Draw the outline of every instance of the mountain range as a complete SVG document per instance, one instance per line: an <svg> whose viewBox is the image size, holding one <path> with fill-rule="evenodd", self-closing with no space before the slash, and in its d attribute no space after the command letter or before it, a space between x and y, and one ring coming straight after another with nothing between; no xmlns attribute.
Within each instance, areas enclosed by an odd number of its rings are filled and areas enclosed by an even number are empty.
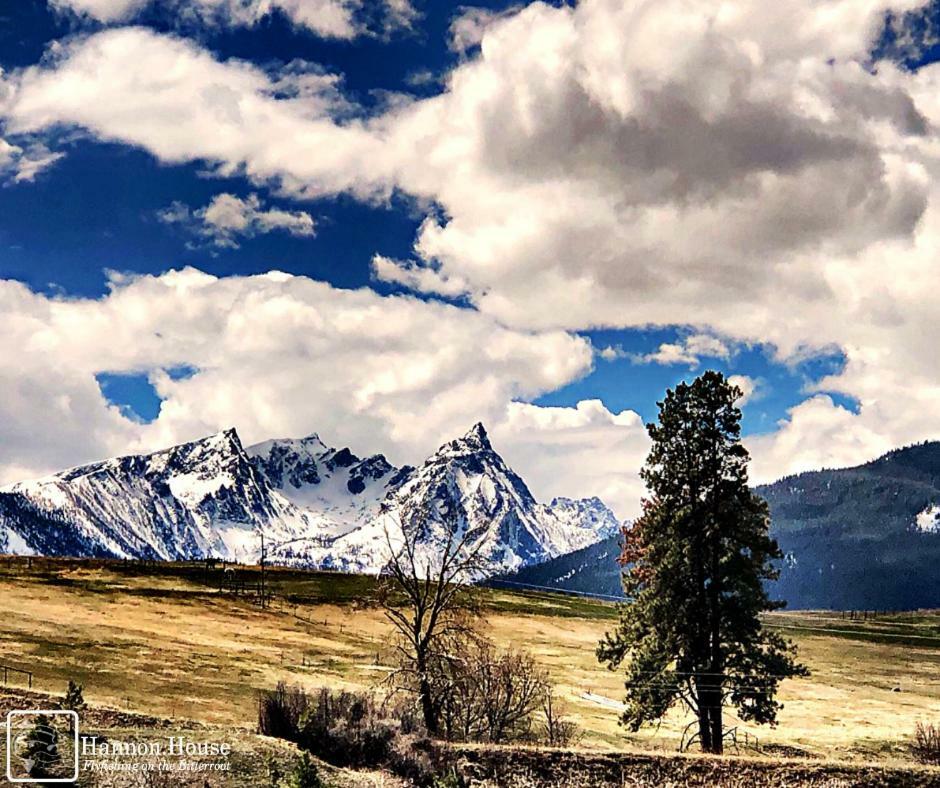
<svg viewBox="0 0 940 788"><path fill-rule="evenodd" d="M234 429L154 453L110 459L0 489L0 551L27 554L118 557L174 560L213 557L253 562L260 558L263 533L267 560L282 564L378 573L388 560L390 546L420 513L424 522L418 541L419 549L433 553L450 528L459 528L483 562L480 575L510 571L568 553L616 533L621 523L598 498L576 500L558 497L547 504L537 502L526 485L493 448L482 424L476 424L466 435L445 444L419 467L395 467L381 454L360 459L347 448L329 448L316 434L300 439L272 440L245 447ZM456 520L440 516L443 511L456 512Z"/></svg>
<svg viewBox="0 0 940 788"><path fill-rule="evenodd" d="M770 589L774 598L785 600L792 609L823 609L895 610L940 607L940 442L929 442L898 449L861 466L805 472L754 488L768 502L771 514L771 530L785 555L779 566L781 576ZM619 535L614 535L595 544L504 577L504 581L607 595L620 595Z"/></svg>

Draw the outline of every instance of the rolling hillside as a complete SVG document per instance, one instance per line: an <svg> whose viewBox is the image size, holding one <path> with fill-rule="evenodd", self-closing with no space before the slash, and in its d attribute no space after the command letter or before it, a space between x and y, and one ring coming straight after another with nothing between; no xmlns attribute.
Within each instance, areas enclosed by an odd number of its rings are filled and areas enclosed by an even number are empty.
<svg viewBox="0 0 940 788"><path fill-rule="evenodd" d="M930 442L895 450L869 463L852 468L806 472L755 488L770 504L773 532L786 556L773 595L788 602L789 608L806 609L816 608L890 610L940 607L940 442ZM521 570L507 580L603 594L618 593L617 536L574 554Z"/></svg>

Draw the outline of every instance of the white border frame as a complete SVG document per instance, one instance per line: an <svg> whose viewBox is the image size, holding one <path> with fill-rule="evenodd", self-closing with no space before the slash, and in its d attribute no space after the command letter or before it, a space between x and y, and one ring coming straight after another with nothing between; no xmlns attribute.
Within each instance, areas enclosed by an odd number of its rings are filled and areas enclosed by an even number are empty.
<svg viewBox="0 0 940 788"><path fill-rule="evenodd" d="M55 709L53 710L16 710L8 712L6 724L6 777L9 782L18 784L27 783L33 784L40 783L75 783L79 775L79 718L77 712L70 710ZM12 722L14 717L28 715L69 716L73 719L74 742L74 775L70 778L14 778L11 773L12 743Z"/></svg>

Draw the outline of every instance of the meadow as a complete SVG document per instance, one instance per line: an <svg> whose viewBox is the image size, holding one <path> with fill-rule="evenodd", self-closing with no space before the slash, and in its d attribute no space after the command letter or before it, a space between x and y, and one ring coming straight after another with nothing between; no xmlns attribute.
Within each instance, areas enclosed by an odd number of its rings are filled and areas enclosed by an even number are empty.
<svg viewBox="0 0 940 788"><path fill-rule="evenodd" d="M265 582L274 599L262 610L254 596L219 591L220 569L209 570L202 564L147 564L107 561L0 558L0 664L32 671L36 690L61 693L70 678L84 685L89 703L161 717L249 729L255 726L257 692L281 681L307 688L323 686L381 690L389 669L389 627L373 599L374 581L368 577L268 568ZM780 612L767 617L766 625L780 628L797 643L811 677L783 682L780 697L785 705L775 729L737 722L742 755L750 757L786 756L893 763L910 762L909 745L917 721L940 722L940 613L923 611L852 620L830 612ZM617 724L623 678L600 667L593 653L598 640L617 620L614 604L555 594L481 589L481 621L498 644L529 650L552 676L572 718L582 727L582 748L675 752L686 720L677 713L658 726L632 734ZM249 585L259 581L257 568L238 568ZM9 674L11 685L25 681L19 674Z"/></svg>

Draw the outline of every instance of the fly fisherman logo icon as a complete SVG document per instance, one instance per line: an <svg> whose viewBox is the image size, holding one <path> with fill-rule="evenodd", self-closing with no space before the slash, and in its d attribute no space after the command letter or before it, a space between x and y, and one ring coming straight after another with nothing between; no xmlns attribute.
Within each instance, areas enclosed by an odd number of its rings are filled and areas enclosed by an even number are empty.
<svg viewBox="0 0 940 788"><path fill-rule="evenodd" d="M6 778L13 783L74 783L78 776L78 716L74 711L64 710L11 711L7 717L7 741Z"/></svg>

